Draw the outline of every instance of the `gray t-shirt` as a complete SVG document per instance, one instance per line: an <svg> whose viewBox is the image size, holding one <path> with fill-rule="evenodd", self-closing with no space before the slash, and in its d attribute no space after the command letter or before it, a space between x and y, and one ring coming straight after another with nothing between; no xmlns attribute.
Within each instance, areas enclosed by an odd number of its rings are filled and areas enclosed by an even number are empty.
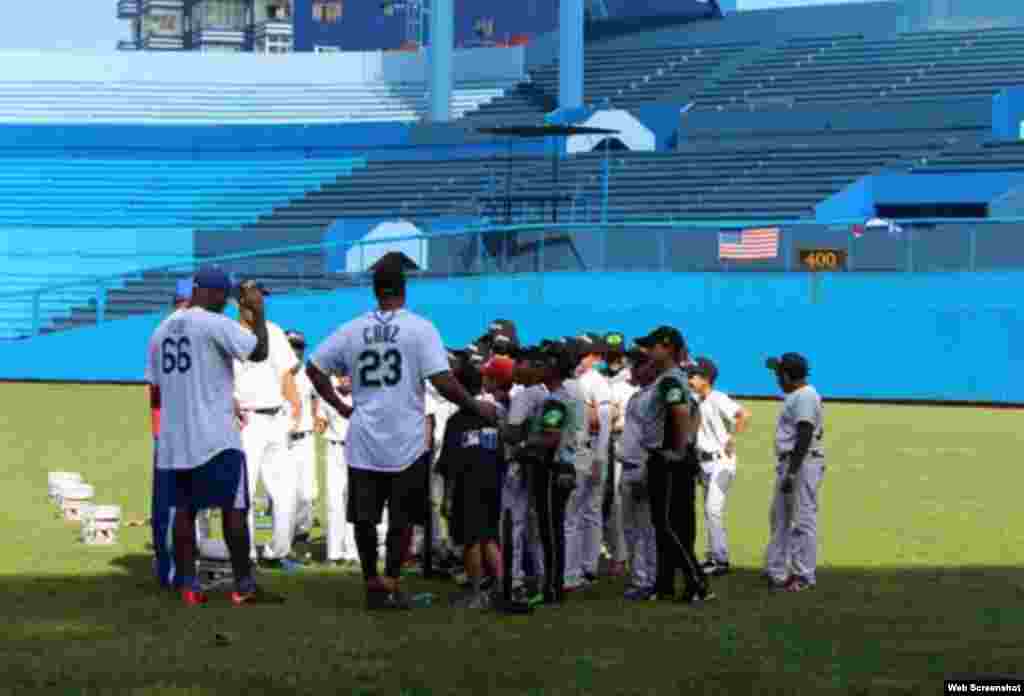
<svg viewBox="0 0 1024 696"><path fill-rule="evenodd" d="M161 391L161 426L157 463L159 469L187 470L199 467L226 449L242 449L240 433L235 423L233 395L234 389L233 360L248 360L257 343L255 335L224 315L195 307L175 311L159 325L150 339L145 379Z"/></svg>
<svg viewBox="0 0 1024 696"><path fill-rule="evenodd" d="M694 408L686 375L681 368L673 367L660 375L651 386L651 394L644 402L642 417L645 423L642 445L649 449L661 449L665 444L669 410L675 406L683 405Z"/></svg>
<svg viewBox="0 0 1024 696"><path fill-rule="evenodd" d="M631 395L625 407L624 427L617 451L619 459L623 462L636 467L645 464L649 455L648 447L655 448L647 443L657 440L656 421L645 420L645 414L650 408L649 402L654 393L652 384L638 390Z"/></svg>
<svg viewBox="0 0 1024 696"><path fill-rule="evenodd" d="M810 422L814 427L814 434L810 446L812 450L821 451L824 431L823 404L820 396L813 386L806 385L788 394L784 399L783 406L778 419L775 438L775 444L776 454L780 455L790 452L795 448L797 440L797 423L802 422Z"/></svg>

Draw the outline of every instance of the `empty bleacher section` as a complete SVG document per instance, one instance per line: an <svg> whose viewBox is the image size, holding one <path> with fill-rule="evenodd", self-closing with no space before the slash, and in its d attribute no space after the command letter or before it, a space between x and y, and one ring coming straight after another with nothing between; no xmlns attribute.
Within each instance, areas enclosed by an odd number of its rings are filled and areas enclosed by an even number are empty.
<svg viewBox="0 0 1024 696"><path fill-rule="evenodd" d="M45 322L95 294L95 285L84 280L190 260L194 254L194 233L235 235L240 225L272 210L274 206L347 176L365 164L363 158L211 160L144 159L41 158L0 158L0 248L5 252L0 284L0 336L9 337L26 331L34 320L26 297L41 287L66 282L68 287L57 293L47 293L41 304L39 320Z"/></svg>
<svg viewBox="0 0 1024 696"><path fill-rule="evenodd" d="M913 33L887 39L868 39L861 35L838 34L829 36L794 38L698 93L694 98L699 109L769 106L814 103L896 102L952 97L991 96L1001 89L1024 82L1024 29L1003 28L999 29Z"/></svg>
<svg viewBox="0 0 1024 696"><path fill-rule="evenodd" d="M373 52L277 56L253 54L158 53L108 54L33 54L6 52L0 58L7 64L19 64L19 72L0 76L0 123L189 123L194 124L415 122L428 112L428 79L425 56L418 54ZM460 117L497 97L522 80L524 48L470 49L454 53L454 84L451 108L453 117Z"/></svg>
<svg viewBox="0 0 1024 696"><path fill-rule="evenodd" d="M229 84L141 82L21 82L2 80L0 84L0 123L119 123L160 122L204 124L249 123L295 123L412 122L421 119L428 111L428 89L421 83L303 84L299 82L281 85L234 83ZM515 82L498 83L479 81L457 83L453 89L452 116L458 118L499 96Z"/></svg>
<svg viewBox="0 0 1024 696"><path fill-rule="evenodd" d="M1024 172L1024 141L1010 142L985 142L978 145L949 149L915 167L913 172L930 174L976 172Z"/></svg>

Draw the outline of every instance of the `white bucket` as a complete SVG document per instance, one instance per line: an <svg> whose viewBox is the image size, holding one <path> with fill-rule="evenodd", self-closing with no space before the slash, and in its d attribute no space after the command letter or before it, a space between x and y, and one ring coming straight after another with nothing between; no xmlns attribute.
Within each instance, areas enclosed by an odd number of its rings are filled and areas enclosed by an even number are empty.
<svg viewBox="0 0 1024 696"><path fill-rule="evenodd" d="M78 484L82 482L82 474L75 472L54 471L48 473L48 497L59 505L58 495L62 487L69 484Z"/></svg>
<svg viewBox="0 0 1024 696"><path fill-rule="evenodd" d="M121 521L121 507L114 505L95 505L92 510L87 525L83 525L83 539L86 544L93 545L110 545L118 543L118 532Z"/></svg>
<svg viewBox="0 0 1024 696"><path fill-rule="evenodd" d="M62 488L61 493L61 507L65 521L81 521L82 506L86 504L90 504L94 495L94 487L85 483L80 483Z"/></svg>
<svg viewBox="0 0 1024 696"><path fill-rule="evenodd" d="M84 542L87 540L88 530L92 522L93 514L96 506L91 503L83 503L80 507L80 520L81 524L80 533L80 540Z"/></svg>

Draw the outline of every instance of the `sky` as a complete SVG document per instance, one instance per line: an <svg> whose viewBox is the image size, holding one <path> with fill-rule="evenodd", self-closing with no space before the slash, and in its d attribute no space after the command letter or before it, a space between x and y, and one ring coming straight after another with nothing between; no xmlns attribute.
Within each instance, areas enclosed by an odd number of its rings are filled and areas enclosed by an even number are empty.
<svg viewBox="0 0 1024 696"><path fill-rule="evenodd" d="M127 23L116 18L116 0L58 0L52 3L34 2L22 0L2 0L5 6L4 20L0 25L0 49L77 50L114 50L119 39L128 38L129 33ZM739 9L750 9L844 2L849 0L738 0ZM53 11L59 5L60 12Z"/></svg>

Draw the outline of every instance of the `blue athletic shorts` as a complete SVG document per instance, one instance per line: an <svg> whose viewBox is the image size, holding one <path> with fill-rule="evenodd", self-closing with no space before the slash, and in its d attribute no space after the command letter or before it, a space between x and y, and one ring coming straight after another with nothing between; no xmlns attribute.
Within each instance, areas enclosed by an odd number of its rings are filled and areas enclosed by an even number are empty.
<svg viewBox="0 0 1024 696"><path fill-rule="evenodd" d="M212 508L242 510L247 511L250 506L245 455L241 450L228 449L221 452L206 463L194 469L175 471L174 508L189 508L194 512L199 510Z"/></svg>

